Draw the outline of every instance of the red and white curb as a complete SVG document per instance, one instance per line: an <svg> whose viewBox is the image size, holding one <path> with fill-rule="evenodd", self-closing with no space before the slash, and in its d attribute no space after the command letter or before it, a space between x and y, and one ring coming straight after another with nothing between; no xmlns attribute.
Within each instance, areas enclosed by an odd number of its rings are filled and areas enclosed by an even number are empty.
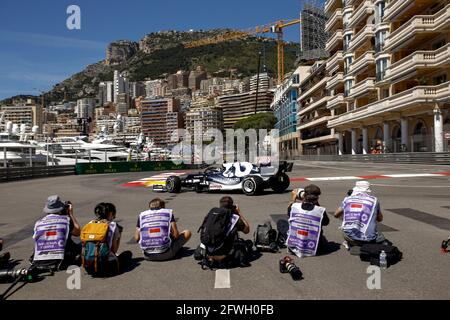
<svg viewBox="0 0 450 320"><path fill-rule="evenodd" d="M167 173L163 173L146 178L141 179L136 181L132 181L124 184L121 186L130 187L150 187L156 184L158 184L165 185L166 181L166 179L170 176L179 176L184 174L187 172L169 172Z"/></svg>
<svg viewBox="0 0 450 320"><path fill-rule="evenodd" d="M314 181L318 182L323 181L335 181L358 180L385 179L400 178L410 178L433 177L439 177L450 176L450 172L439 172L435 173L409 173L395 174L373 175L349 176L325 177L290 177L291 182ZM130 187L150 187L153 185L158 184L165 185L167 177L175 175L175 176L179 176L184 174L187 172L170 172L166 173L163 173L124 184L121 186Z"/></svg>

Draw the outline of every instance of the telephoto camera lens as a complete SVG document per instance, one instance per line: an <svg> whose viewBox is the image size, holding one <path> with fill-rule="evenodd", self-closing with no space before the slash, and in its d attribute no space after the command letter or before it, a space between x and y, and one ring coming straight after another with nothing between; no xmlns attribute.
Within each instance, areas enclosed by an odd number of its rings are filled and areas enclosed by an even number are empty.
<svg viewBox="0 0 450 320"><path fill-rule="evenodd" d="M294 281L297 281L302 279L302 273L300 269L294 263L292 259L288 256L284 257L286 258L281 259L279 265L281 274L282 273L290 273L291 276Z"/></svg>

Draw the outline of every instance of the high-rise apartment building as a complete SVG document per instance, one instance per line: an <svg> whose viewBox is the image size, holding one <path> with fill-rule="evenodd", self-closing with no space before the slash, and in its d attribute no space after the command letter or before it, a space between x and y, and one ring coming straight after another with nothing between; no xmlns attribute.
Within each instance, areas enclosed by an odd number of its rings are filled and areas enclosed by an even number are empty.
<svg viewBox="0 0 450 320"><path fill-rule="evenodd" d="M328 124L329 128L337 130L339 139L339 153L364 154L376 149L391 152L407 151L411 152L432 151L439 152L448 151L449 144L444 133L450 131L450 119L449 115L450 103L450 3L446 0L346 0L328 0L325 4L325 11L331 17L327 23L327 30L332 33L326 48L333 54L327 65L330 79L327 84L332 97L328 102L328 107L332 110L334 117ZM340 91L343 85L345 92Z"/></svg>
<svg viewBox="0 0 450 320"><path fill-rule="evenodd" d="M79 99L77 100L77 104L75 108L75 113L77 114L77 118L82 119L90 119L88 118L94 119L95 113L95 109L96 103L95 99L89 98L82 98L84 99Z"/></svg>
<svg viewBox="0 0 450 320"><path fill-rule="evenodd" d="M326 106L331 97L327 93L335 88L328 86L329 80L327 74L325 61L316 61L310 68L308 76L301 80L300 87L300 94L298 100L298 120L297 129L299 133L301 141L301 153L304 155L328 155L337 153L336 143L337 139L334 130L327 127L327 123L332 117L332 111Z"/></svg>
<svg viewBox="0 0 450 320"><path fill-rule="evenodd" d="M235 123L240 120L248 117L256 113L267 112L271 112L270 107L273 97L273 91L265 91L259 92L257 106L256 106L256 92L249 92L227 95L218 96L218 105L222 108L224 123L224 129L232 129Z"/></svg>
<svg viewBox="0 0 450 320"><path fill-rule="evenodd" d="M3 106L0 107L0 113L2 113L4 118L3 118L5 123L10 121L19 126L25 123L27 132L30 132L34 125L38 127L38 133L42 133L43 121L43 110L41 105L36 105L34 102L30 101L30 103L24 104L13 105Z"/></svg>
<svg viewBox="0 0 450 320"><path fill-rule="evenodd" d="M163 146L167 146L172 144L170 138L173 132L180 128L183 128L183 124L181 114L179 111L179 100L172 98L162 98L160 99L146 99L141 101L141 126L143 134L153 140L156 145Z"/></svg>
<svg viewBox="0 0 450 320"><path fill-rule="evenodd" d="M202 80L206 80L207 78L207 73L199 66L194 70L190 72L189 77L188 87L193 91L200 89L200 84Z"/></svg>
<svg viewBox="0 0 450 320"><path fill-rule="evenodd" d="M129 92L129 87L128 80L120 74L118 70L115 70L114 73L114 102L117 102L117 96L118 94L127 93Z"/></svg>
<svg viewBox="0 0 450 320"><path fill-rule="evenodd" d="M128 90L130 98L133 99L134 99L141 96L145 96L145 86L143 83L139 82L129 82L129 90Z"/></svg>
<svg viewBox="0 0 450 320"><path fill-rule="evenodd" d="M273 101L271 107L277 119L275 126L275 129L279 130L278 145L279 143L279 151L283 157L299 156L299 133L297 130L297 119L298 105L297 101L300 83L300 81L308 75L310 67L306 66L300 66L295 70L293 74L286 78L281 85L276 88Z"/></svg>
<svg viewBox="0 0 450 320"><path fill-rule="evenodd" d="M128 94L126 93L122 93L117 95L116 110L117 113L121 115L127 115L128 113L129 108L130 104L130 98Z"/></svg>
<svg viewBox="0 0 450 320"><path fill-rule="evenodd" d="M258 82L258 76L256 75L255 75L250 78L250 82L249 87L250 91L256 91L258 85L259 91L264 91L269 89L273 87L273 79L267 74L269 73L262 73L259 75L259 85ZM239 82L238 86L241 83Z"/></svg>
<svg viewBox="0 0 450 320"><path fill-rule="evenodd" d="M213 136L206 132L211 129L217 129L221 131L223 130L223 114L222 109L217 107L214 100L207 100L204 99L192 102L190 110L186 112L185 119L185 125L186 131L187 129L193 138L195 133L200 132L200 128L204 139L209 139Z"/></svg>

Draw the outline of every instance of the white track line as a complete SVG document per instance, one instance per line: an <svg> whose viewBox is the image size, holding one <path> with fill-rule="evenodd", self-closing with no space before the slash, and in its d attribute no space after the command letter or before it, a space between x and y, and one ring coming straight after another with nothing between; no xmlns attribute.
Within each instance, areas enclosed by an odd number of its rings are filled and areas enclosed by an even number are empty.
<svg viewBox="0 0 450 320"><path fill-rule="evenodd" d="M398 185L380 184L376 184L372 183L371 185L373 186L386 187L396 187L413 188L423 188L421 189L428 188L450 188L450 185L446 186L436 186L418 185Z"/></svg>
<svg viewBox="0 0 450 320"><path fill-rule="evenodd" d="M306 178L307 180L312 181L328 181L351 180L361 180L362 178L355 176L342 176L340 177L330 177L312 178Z"/></svg>
<svg viewBox="0 0 450 320"><path fill-rule="evenodd" d="M443 176L439 174L426 173L422 173L424 174L386 174L382 175L385 176L395 178L399 178L416 177L428 177L439 176Z"/></svg>
<svg viewBox="0 0 450 320"><path fill-rule="evenodd" d="M214 288L217 289L226 288L230 288L230 270L226 269L217 269L215 273L215 284Z"/></svg>

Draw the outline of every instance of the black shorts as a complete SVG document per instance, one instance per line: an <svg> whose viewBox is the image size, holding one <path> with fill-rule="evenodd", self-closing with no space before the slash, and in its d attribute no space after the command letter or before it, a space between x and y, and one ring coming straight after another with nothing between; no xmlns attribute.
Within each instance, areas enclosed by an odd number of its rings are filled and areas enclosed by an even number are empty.
<svg viewBox="0 0 450 320"><path fill-rule="evenodd" d="M177 239L173 240L172 241L169 249L166 251L162 253L154 253L152 254L144 252L145 259L151 261L163 261L173 259L178 252L183 246L187 241L183 234L181 234Z"/></svg>

